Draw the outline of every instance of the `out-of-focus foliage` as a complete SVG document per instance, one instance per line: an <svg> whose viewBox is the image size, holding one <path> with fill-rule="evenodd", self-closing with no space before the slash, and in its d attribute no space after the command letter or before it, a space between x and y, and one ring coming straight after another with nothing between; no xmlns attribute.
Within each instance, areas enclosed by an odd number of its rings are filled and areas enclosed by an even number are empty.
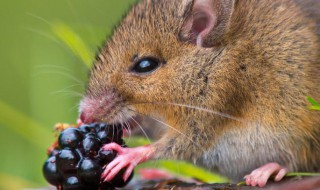
<svg viewBox="0 0 320 190"><path fill-rule="evenodd" d="M307 97L307 99L311 104L311 106L309 106L309 109L314 110L320 111L320 103L317 102L317 101L310 97Z"/></svg>
<svg viewBox="0 0 320 190"><path fill-rule="evenodd" d="M93 54L80 37L74 32L73 32L71 28L66 25L62 23L57 23L53 25L53 30L56 36L61 40L71 49L73 53L81 59L88 67L89 68L91 67Z"/></svg>
<svg viewBox="0 0 320 190"><path fill-rule="evenodd" d="M53 127L55 123L60 122L74 123L77 116L77 106L83 92L88 73L88 67L94 59L94 55L97 49L101 45L134 0L119 1L115 0L60 0L56 1L46 0L34 0L22 1L0 0L0 22L1 26L0 35L0 190L12 190L48 186L42 176L42 165L46 158L46 149L53 140Z"/></svg>

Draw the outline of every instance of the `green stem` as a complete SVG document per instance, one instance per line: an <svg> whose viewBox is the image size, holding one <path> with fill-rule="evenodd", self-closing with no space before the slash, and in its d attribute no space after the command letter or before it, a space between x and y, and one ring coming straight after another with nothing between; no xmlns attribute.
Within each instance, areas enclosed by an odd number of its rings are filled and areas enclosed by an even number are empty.
<svg viewBox="0 0 320 190"><path fill-rule="evenodd" d="M286 177L291 177L304 176L309 177L320 176L320 173L316 173L304 172L291 172L287 174Z"/></svg>

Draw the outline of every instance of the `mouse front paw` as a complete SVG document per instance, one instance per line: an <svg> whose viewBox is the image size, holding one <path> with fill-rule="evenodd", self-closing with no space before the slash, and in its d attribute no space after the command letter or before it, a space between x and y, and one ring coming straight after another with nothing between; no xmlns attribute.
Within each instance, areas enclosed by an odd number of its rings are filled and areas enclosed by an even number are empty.
<svg viewBox="0 0 320 190"><path fill-rule="evenodd" d="M244 178L246 182L246 185L264 187L271 176L275 176L274 179L275 181L279 181L288 173L288 169L287 168L282 166L277 163L269 163L251 172L250 174L245 176Z"/></svg>
<svg viewBox="0 0 320 190"><path fill-rule="evenodd" d="M107 150L113 150L117 152L118 154L116 158L110 163L104 167L104 170L101 176L101 180L105 182L109 182L118 174L121 169L125 168L125 171L123 175L123 180L126 181L130 176L130 175L133 171L134 167L143 162L150 159L152 156L154 151L150 145L132 148L125 148L115 143L111 143L103 146L102 149Z"/></svg>

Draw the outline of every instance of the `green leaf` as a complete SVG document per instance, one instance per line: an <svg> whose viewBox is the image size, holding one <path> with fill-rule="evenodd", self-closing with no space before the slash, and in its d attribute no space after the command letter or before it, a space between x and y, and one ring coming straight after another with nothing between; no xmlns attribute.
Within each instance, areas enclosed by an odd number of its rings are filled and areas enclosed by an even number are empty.
<svg viewBox="0 0 320 190"><path fill-rule="evenodd" d="M72 52L82 60L86 65L89 69L91 66L94 55L86 45L82 39L68 26L62 23L54 23L52 29L53 31L56 36L70 48Z"/></svg>
<svg viewBox="0 0 320 190"><path fill-rule="evenodd" d="M320 106L309 106L308 108L311 110L315 110L320 111Z"/></svg>
<svg viewBox="0 0 320 190"><path fill-rule="evenodd" d="M286 176L291 177L299 177L303 176L308 177L313 177L320 176L320 173L303 172L288 172L290 173L286 174Z"/></svg>
<svg viewBox="0 0 320 190"><path fill-rule="evenodd" d="M313 106L320 107L320 105L317 101L310 97L307 97L307 99Z"/></svg>
<svg viewBox="0 0 320 190"><path fill-rule="evenodd" d="M24 139L35 145L37 147L42 149L46 149L53 141L54 140L52 132L41 125L23 113L17 110L3 101L0 101L0 124L4 124L2 125L10 130Z"/></svg>
<svg viewBox="0 0 320 190"><path fill-rule="evenodd" d="M125 141L128 146L131 147L143 146L152 143L145 138L141 137L131 137L129 138L125 138Z"/></svg>
<svg viewBox="0 0 320 190"><path fill-rule="evenodd" d="M144 168L152 168L163 169L177 176L186 177L195 179L208 183L222 183L230 181L226 178L218 174L212 173L202 168L196 166L190 163L184 162L185 161L169 160L157 160L155 161L150 161L141 165L137 167L137 169Z"/></svg>

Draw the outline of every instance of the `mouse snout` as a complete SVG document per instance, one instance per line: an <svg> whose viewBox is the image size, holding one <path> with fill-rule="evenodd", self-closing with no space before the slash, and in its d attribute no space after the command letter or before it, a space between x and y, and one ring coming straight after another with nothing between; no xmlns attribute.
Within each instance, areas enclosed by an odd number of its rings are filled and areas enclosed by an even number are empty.
<svg viewBox="0 0 320 190"><path fill-rule="evenodd" d="M97 102L98 100L93 99L91 98L87 98L87 97L83 99L80 104L80 118L81 122L87 124L95 122L97 122L99 114L102 110L100 109L104 106L100 105L100 107Z"/></svg>
<svg viewBox="0 0 320 190"><path fill-rule="evenodd" d="M82 111L80 113L80 118L81 122L87 124L96 122L95 121L95 117L94 119L93 115L89 114L88 112Z"/></svg>
<svg viewBox="0 0 320 190"><path fill-rule="evenodd" d="M115 116L120 109L121 105L121 99L119 95L113 91L106 91L103 93L93 95L95 96L89 95L87 96L81 101L79 111L80 109L80 120L84 123L89 124L87 123L100 122L108 122L114 119Z"/></svg>

